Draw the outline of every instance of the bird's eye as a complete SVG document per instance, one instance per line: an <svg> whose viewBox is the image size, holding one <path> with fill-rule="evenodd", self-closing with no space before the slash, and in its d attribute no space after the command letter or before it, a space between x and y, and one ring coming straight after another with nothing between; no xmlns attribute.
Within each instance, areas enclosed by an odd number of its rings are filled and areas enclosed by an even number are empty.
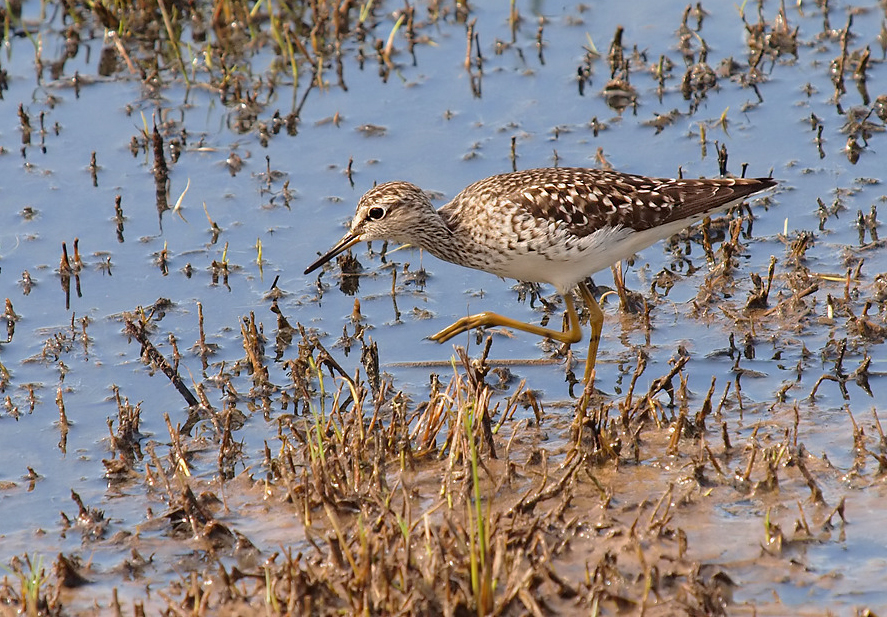
<svg viewBox="0 0 887 617"><path fill-rule="evenodd" d="M371 220L379 220L383 218L385 214L385 209L381 207L377 206L369 209L368 214L368 218Z"/></svg>

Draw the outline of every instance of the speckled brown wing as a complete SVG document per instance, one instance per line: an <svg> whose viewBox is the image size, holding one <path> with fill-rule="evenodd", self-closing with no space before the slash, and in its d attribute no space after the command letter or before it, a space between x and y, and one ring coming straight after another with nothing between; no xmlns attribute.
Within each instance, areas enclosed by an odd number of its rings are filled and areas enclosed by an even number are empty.
<svg viewBox="0 0 887 617"><path fill-rule="evenodd" d="M527 170L493 177L469 188L498 192L498 198L510 201L538 220L562 222L576 237L584 237L604 227L625 227L640 231L714 211L730 203L774 185L775 181L767 178L751 179L682 179L678 180L656 179L610 171L578 168Z"/></svg>
<svg viewBox="0 0 887 617"><path fill-rule="evenodd" d="M684 219L716 211L728 204L736 202L746 197L776 185L776 181L771 178L726 178L722 179L697 179L663 180L658 192L671 197L675 202L671 215L666 222Z"/></svg>

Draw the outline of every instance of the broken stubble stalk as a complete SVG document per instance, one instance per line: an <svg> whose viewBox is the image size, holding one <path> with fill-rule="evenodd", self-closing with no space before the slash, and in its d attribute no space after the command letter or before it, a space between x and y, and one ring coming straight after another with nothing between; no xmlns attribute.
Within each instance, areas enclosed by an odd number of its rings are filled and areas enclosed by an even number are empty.
<svg viewBox="0 0 887 617"><path fill-rule="evenodd" d="M316 375L318 379L318 386L320 391L319 404L319 411L317 406L309 402L309 406L314 422L314 431L316 439L316 443L312 443L310 439L307 442L312 460L319 459L322 465L325 465L324 440L323 435L325 391L322 370L316 364L312 356L308 358L310 368Z"/></svg>
<svg viewBox="0 0 887 617"><path fill-rule="evenodd" d="M485 518L481 497L477 444L474 433L475 420L477 416L478 406L476 401L467 407L463 416L463 428L468 445L474 502L472 511L472 504L466 504L466 511L468 518L471 583L478 616L489 614L493 608L493 586L488 537L490 524L489 515L489 503Z"/></svg>

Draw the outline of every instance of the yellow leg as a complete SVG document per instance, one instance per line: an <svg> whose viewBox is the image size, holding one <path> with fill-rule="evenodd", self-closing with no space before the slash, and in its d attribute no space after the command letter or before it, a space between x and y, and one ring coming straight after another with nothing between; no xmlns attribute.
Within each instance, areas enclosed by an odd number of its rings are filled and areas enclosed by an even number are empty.
<svg viewBox="0 0 887 617"><path fill-rule="evenodd" d="M537 335L549 337L562 343L574 343L580 341L582 335L577 314L571 296L564 296L570 328L565 332L546 328L523 322L491 312L486 312L461 318L450 326L431 336L432 340L442 343L459 334L483 326L500 326L507 327ZM598 336L601 330L598 326Z"/></svg>
<svg viewBox="0 0 887 617"><path fill-rule="evenodd" d="M590 315L589 319L591 331L583 383L588 383L595 365L598 348L601 336L604 318L601 308L588 287L586 283L582 282L578 286L579 292L589 311Z"/></svg>

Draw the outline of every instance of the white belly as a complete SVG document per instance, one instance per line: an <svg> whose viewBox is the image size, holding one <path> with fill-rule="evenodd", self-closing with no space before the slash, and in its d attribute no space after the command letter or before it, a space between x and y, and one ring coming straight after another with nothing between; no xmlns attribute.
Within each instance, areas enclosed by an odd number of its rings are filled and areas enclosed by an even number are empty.
<svg viewBox="0 0 887 617"><path fill-rule="evenodd" d="M561 237L555 232L524 242L522 250L502 251L509 256L483 268L503 277L533 282L552 284L561 294L566 293L586 278L652 245L661 239L669 237L692 224L696 220L683 220L642 231L621 227L607 227L582 238L573 236Z"/></svg>

